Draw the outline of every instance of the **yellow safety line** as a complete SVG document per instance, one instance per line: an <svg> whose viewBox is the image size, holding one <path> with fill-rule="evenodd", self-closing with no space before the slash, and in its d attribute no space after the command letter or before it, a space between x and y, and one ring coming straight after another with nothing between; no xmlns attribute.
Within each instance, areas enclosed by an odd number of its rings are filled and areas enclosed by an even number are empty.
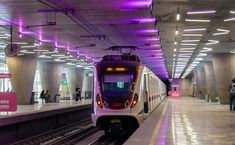
<svg viewBox="0 0 235 145"><path fill-rule="evenodd" d="M159 132L160 126L163 119L163 117L166 111L166 109L168 105L168 100L167 98L167 102L162 113L161 112L160 118L155 129L151 138L148 145L155 145L155 143L157 136Z"/></svg>

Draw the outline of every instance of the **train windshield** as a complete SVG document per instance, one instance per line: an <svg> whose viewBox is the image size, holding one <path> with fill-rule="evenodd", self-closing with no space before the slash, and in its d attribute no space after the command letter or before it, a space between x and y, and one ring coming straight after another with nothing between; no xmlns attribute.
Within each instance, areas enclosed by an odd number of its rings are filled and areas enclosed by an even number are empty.
<svg viewBox="0 0 235 145"><path fill-rule="evenodd" d="M103 78L102 88L104 96L108 97L111 96L115 97L116 96L128 96L130 94L130 90L133 80L133 75L129 74L106 74L108 75L104 75Z"/></svg>

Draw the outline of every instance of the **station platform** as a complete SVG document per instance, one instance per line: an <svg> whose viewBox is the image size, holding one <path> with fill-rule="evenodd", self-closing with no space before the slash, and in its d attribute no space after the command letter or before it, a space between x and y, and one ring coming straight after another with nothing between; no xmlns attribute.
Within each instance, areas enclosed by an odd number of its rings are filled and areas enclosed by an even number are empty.
<svg viewBox="0 0 235 145"><path fill-rule="evenodd" d="M216 103L208 102L191 97L170 97L164 101L151 115L137 130L127 141L125 145L185 145L209 145L207 144L216 145L235 145L235 112L229 111L228 105L216 105Z"/></svg>
<svg viewBox="0 0 235 145"><path fill-rule="evenodd" d="M53 115L61 113L61 111L73 111L70 109L78 108L78 107L80 108L84 106L90 106L91 104L91 99L85 99L83 100L78 102L66 100L59 103L48 103L42 104L24 105L18 105L17 107L17 111L15 112L1 112L0 115L0 126L8 125L13 123L17 123L22 121L26 121L39 118L43 115L44 118L46 115ZM26 117L29 116L31 117Z"/></svg>
<svg viewBox="0 0 235 145"><path fill-rule="evenodd" d="M12 113L2 112L0 115L0 144L7 145L19 140L33 136L50 130L59 127L70 124L74 122L78 122L86 119L90 119L91 115L91 99L86 99L77 102L73 101L72 102L68 101L64 101L59 103L33 104L35 105L19 105L17 111Z"/></svg>

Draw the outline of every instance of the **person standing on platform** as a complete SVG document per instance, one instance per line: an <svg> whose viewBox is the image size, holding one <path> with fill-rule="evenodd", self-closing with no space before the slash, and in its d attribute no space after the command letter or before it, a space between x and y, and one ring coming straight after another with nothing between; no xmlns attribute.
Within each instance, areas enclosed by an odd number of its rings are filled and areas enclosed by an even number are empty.
<svg viewBox="0 0 235 145"><path fill-rule="evenodd" d="M42 105L44 101L43 101L45 98L45 93L43 89L40 94L40 97L42 101Z"/></svg>
<svg viewBox="0 0 235 145"><path fill-rule="evenodd" d="M230 86L229 93L230 91L230 110L231 110L235 111L235 79L234 77Z"/></svg>
<svg viewBox="0 0 235 145"><path fill-rule="evenodd" d="M49 91L48 89L44 95L45 101L47 103L51 102L50 101L50 98Z"/></svg>
<svg viewBox="0 0 235 145"><path fill-rule="evenodd" d="M75 101L81 100L81 95L80 88L76 87L76 92Z"/></svg>

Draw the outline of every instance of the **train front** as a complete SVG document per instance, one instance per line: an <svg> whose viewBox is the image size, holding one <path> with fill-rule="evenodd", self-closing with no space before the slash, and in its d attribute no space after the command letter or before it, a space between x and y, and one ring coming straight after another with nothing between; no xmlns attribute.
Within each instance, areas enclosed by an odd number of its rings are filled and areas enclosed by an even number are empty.
<svg viewBox="0 0 235 145"><path fill-rule="evenodd" d="M129 61L101 61L96 67L96 73L94 87L95 88L94 93L92 119L94 124L105 130L106 132L110 132L117 129L134 128L138 127L139 124L138 121L133 114L134 114L133 109L138 102L138 95L134 92L139 68L140 64L139 62Z"/></svg>

